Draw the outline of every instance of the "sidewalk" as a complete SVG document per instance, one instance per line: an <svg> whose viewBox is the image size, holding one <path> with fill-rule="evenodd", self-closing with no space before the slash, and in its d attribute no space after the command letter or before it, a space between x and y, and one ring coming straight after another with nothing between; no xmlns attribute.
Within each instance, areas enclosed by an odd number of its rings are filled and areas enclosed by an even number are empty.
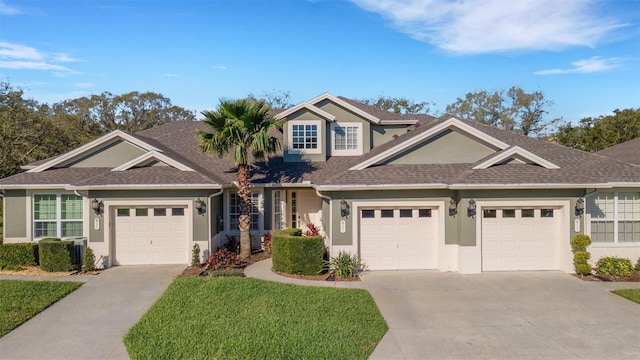
<svg viewBox="0 0 640 360"><path fill-rule="evenodd" d="M307 286L331 287L344 288L364 288L363 281L320 281L299 279L278 275L272 271L272 259L269 258L250 265L245 270L245 276L270 281Z"/></svg>

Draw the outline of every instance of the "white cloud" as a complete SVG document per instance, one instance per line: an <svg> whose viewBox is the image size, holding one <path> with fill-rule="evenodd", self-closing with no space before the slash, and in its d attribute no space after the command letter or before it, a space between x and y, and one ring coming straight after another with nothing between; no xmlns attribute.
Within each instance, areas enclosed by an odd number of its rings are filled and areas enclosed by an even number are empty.
<svg viewBox="0 0 640 360"><path fill-rule="evenodd" d="M40 60L44 56L34 48L27 46L5 42L0 42L0 58L22 59L33 60Z"/></svg>
<svg viewBox="0 0 640 360"><path fill-rule="evenodd" d="M17 7L8 5L4 2L0 0L0 15L9 16L18 15L22 13Z"/></svg>
<svg viewBox="0 0 640 360"><path fill-rule="evenodd" d="M571 63L572 68L560 69L559 68L542 70L534 72L535 75L550 75L561 74L582 73L580 74L588 73L603 72L619 68L622 66L622 58L602 58L597 56L587 59L579 60Z"/></svg>
<svg viewBox="0 0 640 360"><path fill-rule="evenodd" d="M60 65L50 64L45 62L31 61L19 61L0 61L0 68L12 69L17 70L26 70L24 69L33 70L51 70L59 72L73 72L72 70L66 67Z"/></svg>
<svg viewBox="0 0 640 360"><path fill-rule="evenodd" d="M430 43L449 52L460 54L473 54L520 50L559 49L571 46L594 46L612 31L623 25L596 13L594 0L465 0L456 1L435 0L350 0L362 9L379 14L390 20L395 27L418 40Z"/></svg>
<svg viewBox="0 0 640 360"><path fill-rule="evenodd" d="M213 66L214 69L221 70L226 70L228 69L227 66L221 65L217 65Z"/></svg>
<svg viewBox="0 0 640 360"><path fill-rule="evenodd" d="M77 62L82 60L76 59L67 54L61 53L55 53L57 54L52 54L52 60L56 61L57 62L67 63L70 62Z"/></svg>

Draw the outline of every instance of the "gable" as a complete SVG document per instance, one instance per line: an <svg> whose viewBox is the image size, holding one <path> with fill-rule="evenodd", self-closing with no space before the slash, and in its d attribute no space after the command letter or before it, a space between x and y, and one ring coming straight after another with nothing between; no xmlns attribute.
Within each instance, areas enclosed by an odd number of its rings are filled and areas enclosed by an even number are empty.
<svg viewBox="0 0 640 360"><path fill-rule="evenodd" d="M144 154L145 151L123 140L119 139L103 146L98 148L93 151L79 156L57 165L57 167L115 167L132 160Z"/></svg>
<svg viewBox="0 0 640 360"><path fill-rule="evenodd" d="M414 146L396 154L383 162L381 164L447 164L474 163L494 153L495 149L468 134L450 129L446 129L440 133Z"/></svg>
<svg viewBox="0 0 640 360"><path fill-rule="evenodd" d="M337 120L342 121L360 122L367 123L371 123L371 121L360 115L336 104L328 99L323 100L315 104L315 106L330 114L334 115Z"/></svg>

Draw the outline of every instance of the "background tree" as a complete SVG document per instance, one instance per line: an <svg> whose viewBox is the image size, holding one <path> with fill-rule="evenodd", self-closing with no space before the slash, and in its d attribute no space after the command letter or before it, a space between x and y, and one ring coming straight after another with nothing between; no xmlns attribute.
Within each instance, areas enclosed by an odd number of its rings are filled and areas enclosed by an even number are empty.
<svg viewBox="0 0 640 360"><path fill-rule="evenodd" d="M291 103L290 92L281 90L272 90L270 91L266 91L257 96L252 93L247 94L247 98L254 101L262 100L273 109L285 109L293 106L295 104Z"/></svg>
<svg viewBox="0 0 640 360"><path fill-rule="evenodd" d="M239 207L240 253L241 258L248 259L251 254L250 219L251 201L251 185L250 162L264 160L268 155L276 152L279 147L278 139L268 134L270 130L281 126L281 123L269 115L269 107L264 100L255 101L248 99L239 100L221 100L217 111L206 111L202 113L205 117L204 121L208 126L208 130L199 130L197 134L199 138L201 151L220 157L228 153L232 153L233 159L238 168L237 175Z"/></svg>
<svg viewBox="0 0 640 360"><path fill-rule="evenodd" d="M545 115L548 114L547 108L553 105L552 101L545 98L543 92L539 91L528 93L522 89L514 86L506 90L500 90L489 92L485 90L467 93L464 98L457 98L456 102L447 105L446 112L455 116L465 118L489 125L516 132L528 136L535 135L540 136L548 128L559 121L558 119L545 119Z"/></svg>
<svg viewBox="0 0 640 360"><path fill-rule="evenodd" d="M356 101L395 113L400 114L428 114L430 110L430 107L435 104L427 101L419 102L406 98L398 97L380 96L376 98L360 99Z"/></svg>
<svg viewBox="0 0 640 360"><path fill-rule="evenodd" d="M635 109L630 108L621 110L615 109L613 115L603 115L596 118L588 117L581 119L578 125L575 126L568 122L558 127L557 133L553 136L553 140L559 144L575 148L586 151L593 152L633 139L640 136L640 108Z"/></svg>

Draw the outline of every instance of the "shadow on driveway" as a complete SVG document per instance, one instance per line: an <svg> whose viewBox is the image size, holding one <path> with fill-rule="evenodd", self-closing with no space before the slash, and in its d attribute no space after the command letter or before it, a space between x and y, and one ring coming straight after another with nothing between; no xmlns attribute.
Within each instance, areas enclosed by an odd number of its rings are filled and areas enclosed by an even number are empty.
<svg viewBox="0 0 640 360"><path fill-rule="evenodd" d="M371 359L629 359L640 359L640 305L612 294L610 290L622 288L640 288L640 283L616 283L586 282L560 272L512 272L465 275L432 271L382 271L365 273L362 277L365 287L370 291L389 326L389 330L372 355Z"/></svg>
<svg viewBox="0 0 640 360"><path fill-rule="evenodd" d="M186 265L157 265L155 266L120 266L111 268L96 276L86 276L86 283L78 289L0 339L0 359L129 359L122 340L124 335L140 318L163 292L176 276L184 269ZM84 277L76 277L82 282Z"/></svg>

